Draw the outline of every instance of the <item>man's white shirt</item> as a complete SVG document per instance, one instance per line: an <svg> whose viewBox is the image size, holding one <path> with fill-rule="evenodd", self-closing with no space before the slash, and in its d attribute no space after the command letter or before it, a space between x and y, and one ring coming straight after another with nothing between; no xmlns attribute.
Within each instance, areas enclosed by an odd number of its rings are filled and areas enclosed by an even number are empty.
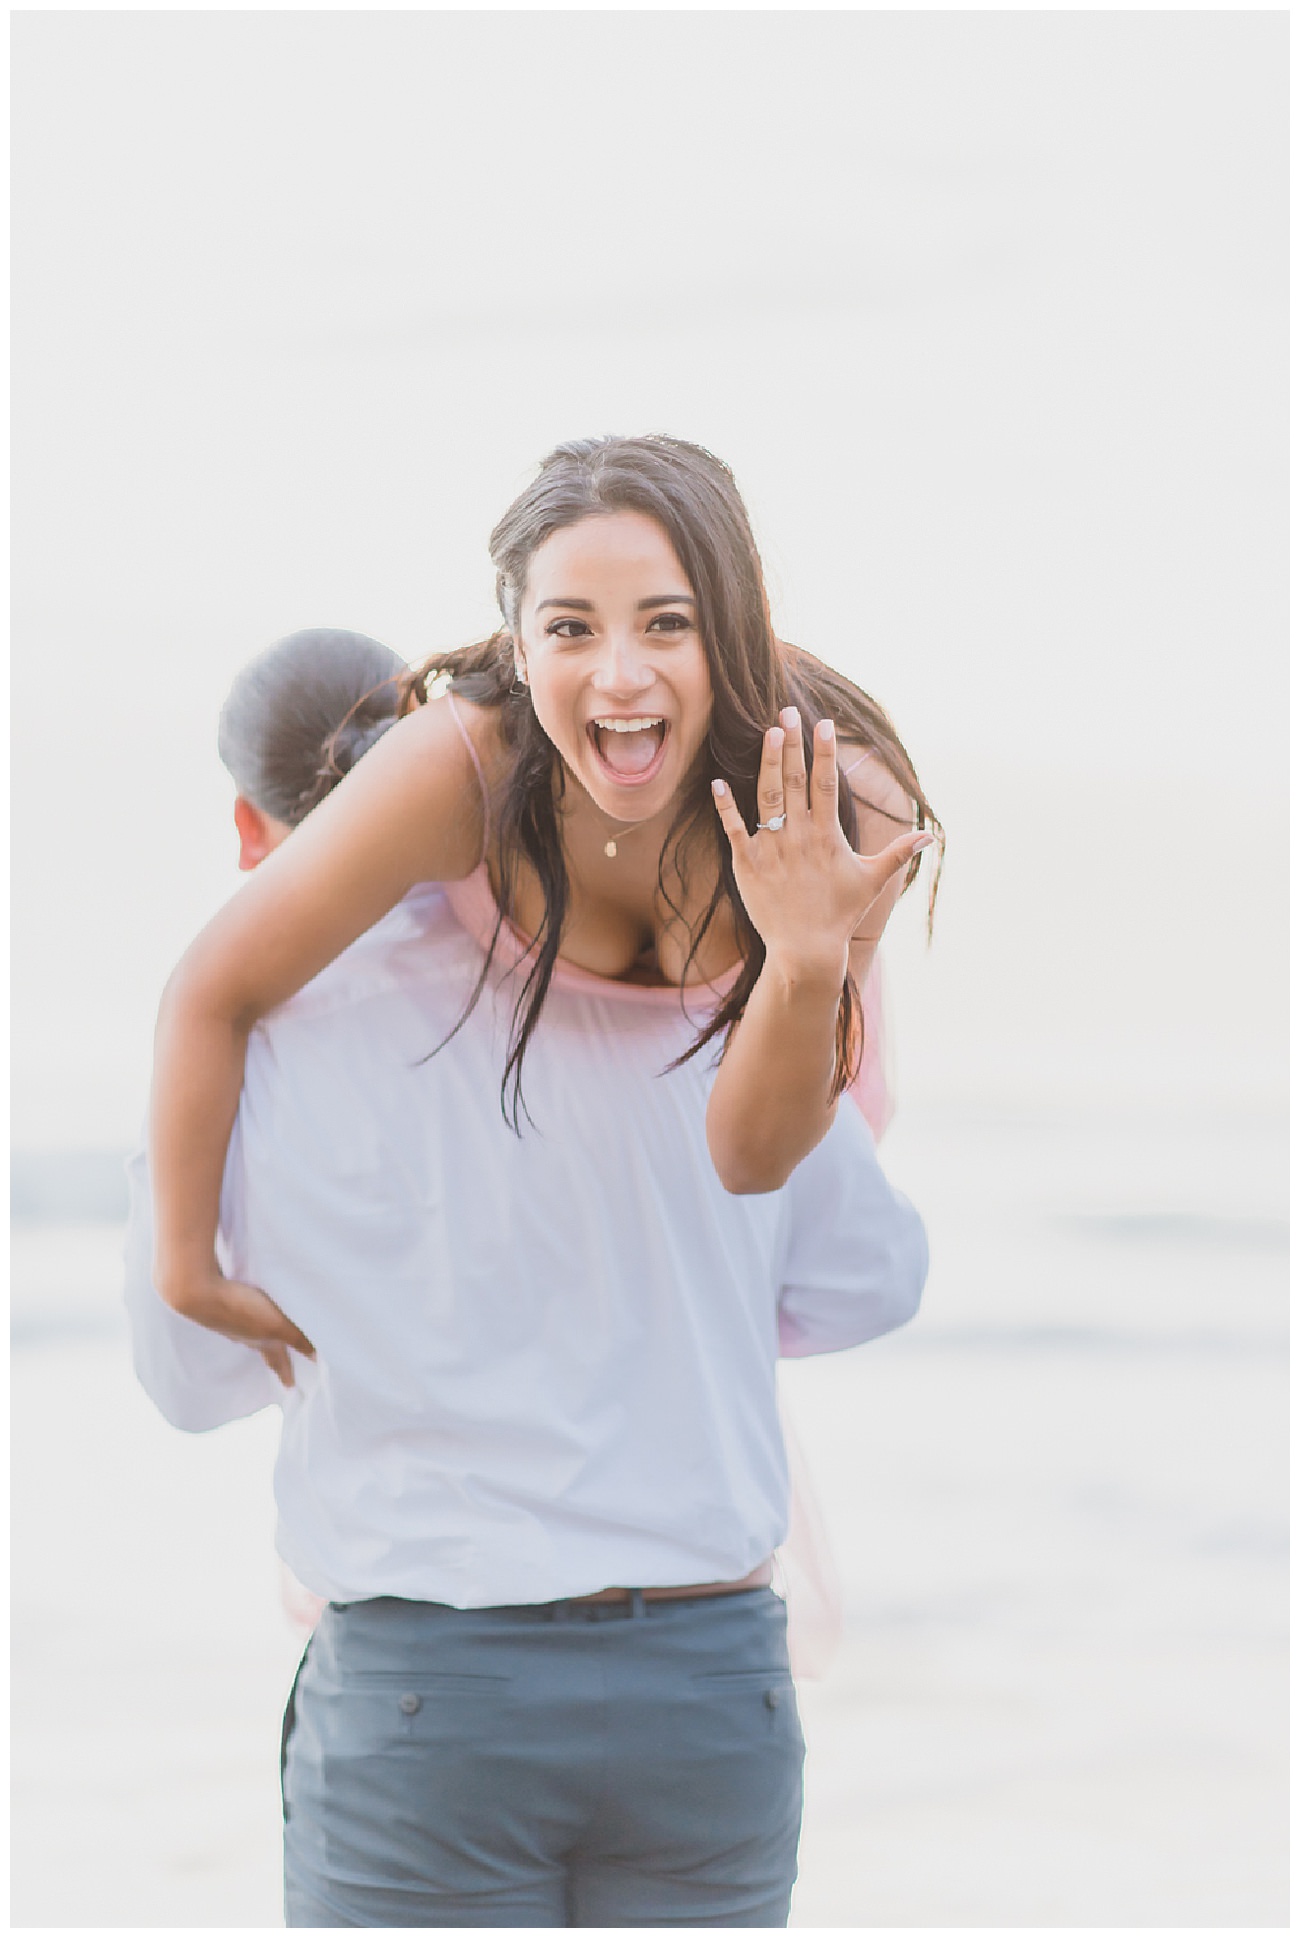
<svg viewBox="0 0 1300 1938"><path fill-rule="evenodd" d="M779 1192L738 1198L721 1189L704 1141L711 1052L668 1070L695 1032L677 991L614 983L561 967L524 1061L524 1097L532 1118L516 1136L499 1107L516 981L507 950L467 1017L464 1010L484 966L485 877L451 888L423 886L254 1031L223 1187L219 1255L224 1271L263 1288L315 1344L315 1362L295 1357L296 1386L286 1392L257 1353L174 1314L153 1290L149 1182L143 1153L132 1159L126 1285L138 1377L176 1426L200 1431L279 1403L285 1415L275 1477L281 1554L302 1583L331 1601L391 1595L468 1607L559 1599L620 1582L646 1586L741 1578L781 1542L790 1488L775 1392L776 1358L851 1347L901 1324L916 1310L928 1262L919 1216L882 1174L864 1116L846 1097L828 1134Z"/></svg>

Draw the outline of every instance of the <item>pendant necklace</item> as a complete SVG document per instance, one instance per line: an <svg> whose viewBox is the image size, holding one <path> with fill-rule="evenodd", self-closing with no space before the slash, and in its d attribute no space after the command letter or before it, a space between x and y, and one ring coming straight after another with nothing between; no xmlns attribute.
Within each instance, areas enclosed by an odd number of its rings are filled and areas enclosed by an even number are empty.
<svg viewBox="0 0 1300 1938"><path fill-rule="evenodd" d="M618 851L618 842L625 838L638 832L642 824L631 824L620 827L618 832L609 836L604 842L603 853L607 858L616 859Z"/></svg>

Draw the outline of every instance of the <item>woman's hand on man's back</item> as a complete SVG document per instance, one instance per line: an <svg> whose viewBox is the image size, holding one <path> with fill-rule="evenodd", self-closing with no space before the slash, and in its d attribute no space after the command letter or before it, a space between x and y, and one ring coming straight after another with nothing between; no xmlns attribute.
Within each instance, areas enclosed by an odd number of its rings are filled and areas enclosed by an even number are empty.
<svg viewBox="0 0 1300 1938"><path fill-rule="evenodd" d="M267 1294L255 1287L224 1277L214 1263L210 1275L157 1287L166 1304L183 1316L233 1340L254 1347L284 1386L292 1387L295 1381L289 1348L314 1359L315 1347Z"/></svg>

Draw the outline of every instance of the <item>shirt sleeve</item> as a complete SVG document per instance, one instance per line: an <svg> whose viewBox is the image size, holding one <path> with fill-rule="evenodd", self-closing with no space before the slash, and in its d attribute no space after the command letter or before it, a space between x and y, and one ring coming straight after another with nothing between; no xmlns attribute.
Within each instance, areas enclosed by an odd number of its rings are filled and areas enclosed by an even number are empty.
<svg viewBox="0 0 1300 1938"><path fill-rule="evenodd" d="M225 1338L171 1310L156 1291L152 1278L153 1236L152 1206L146 1154L142 1148L127 1163L130 1200L125 1249L125 1295L135 1372L143 1388L169 1423L185 1431L202 1432L279 1403L284 1389L256 1349Z"/></svg>
<svg viewBox="0 0 1300 1938"><path fill-rule="evenodd" d="M831 1131L795 1171L789 1183L787 1238L778 1306L780 1353L789 1358L842 1350L869 1341L907 1322L916 1312L928 1270L929 1254L924 1228L915 1207L883 1176L868 1125L854 1104L843 1099Z"/></svg>

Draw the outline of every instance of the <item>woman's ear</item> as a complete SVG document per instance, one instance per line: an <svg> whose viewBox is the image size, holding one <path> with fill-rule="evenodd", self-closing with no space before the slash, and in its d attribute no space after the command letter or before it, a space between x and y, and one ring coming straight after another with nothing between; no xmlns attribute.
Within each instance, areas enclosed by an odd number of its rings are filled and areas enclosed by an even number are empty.
<svg viewBox="0 0 1300 1938"><path fill-rule="evenodd" d="M239 838L239 854L238 865L241 871L251 871L275 849L290 831L287 825L264 813L242 795L237 795L234 805L234 819Z"/></svg>

